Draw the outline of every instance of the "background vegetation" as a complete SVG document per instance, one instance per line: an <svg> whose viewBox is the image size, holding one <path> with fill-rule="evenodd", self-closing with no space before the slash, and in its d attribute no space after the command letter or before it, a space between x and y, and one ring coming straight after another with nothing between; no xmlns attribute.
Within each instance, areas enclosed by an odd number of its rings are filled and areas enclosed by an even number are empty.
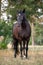
<svg viewBox="0 0 43 65"><path fill-rule="evenodd" d="M6 7L7 8L2 11L0 9L1 13L1 16L3 12L6 12L7 14L7 21L3 19L0 19L0 36L3 36L4 37L3 41L0 41L0 49L3 48L7 48L7 44L11 42L12 42L12 30L13 24L16 20L17 10L23 10L25 7L26 12L26 16L27 18L30 22L32 33L31 38L29 44L32 45L43 45L43 25L39 24L40 22L41 24L41 19L40 21L39 16L43 15L43 0L8 0L8 6ZM42 12L38 12L38 9L42 10L40 11ZM10 18L9 15L13 16ZM42 20L42 22L43 22L43 21Z"/></svg>

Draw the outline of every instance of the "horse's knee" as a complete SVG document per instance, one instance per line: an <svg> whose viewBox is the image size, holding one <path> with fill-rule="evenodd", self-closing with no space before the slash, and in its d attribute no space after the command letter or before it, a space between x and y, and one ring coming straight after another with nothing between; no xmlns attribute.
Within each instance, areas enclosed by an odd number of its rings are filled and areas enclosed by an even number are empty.
<svg viewBox="0 0 43 65"><path fill-rule="evenodd" d="M28 50L28 47L26 47L26 50Z"/></svg>
<svg viewBox="0 0 43 65"><path fill-rule="evenodd" d="M14 46L14 50L18 49L16 48L18 47Z"/></svg>
<svg viewBox="0 0 43 65"><path fill-rule="evenodd" d="M22 51L22 47L21 46L20 51Z"/></svg>

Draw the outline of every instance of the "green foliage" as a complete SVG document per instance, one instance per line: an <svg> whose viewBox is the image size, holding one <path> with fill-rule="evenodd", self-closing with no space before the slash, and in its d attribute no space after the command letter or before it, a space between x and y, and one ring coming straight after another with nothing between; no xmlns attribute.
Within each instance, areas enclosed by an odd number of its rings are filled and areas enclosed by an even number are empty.
<svg viewBox="0 0 43 65"><path fill-rule="evenodd" d="M29 45L32 45L32 37L30 37Z"/></svg>
<svg viewBox="0 0 43 65"><path fill-rule="evenodd" d="M36 22L35 29L35 43L38 45L43 45L43 25L41 25L37 23Z"/></svg>
<svg viewBox="0 0 43 65"><path fill-rule="evenodd" d="M0 43L0 49L6 49L7 48L7 44L3 42L4 43Z"/></svg>
<svg viewBox="0 0 43 65"><path fill-rule="evenodd" d="M37 8L41 8L43 11L43 2L42 2L39 0L9 0L9 5L10 3L9 8L10 9L8 9L10 14L12 14L14 20L16 17L17 10L24 9L25 7L26 11L26 15L29 20L29 18L30 15L35 15L35 14L39 15L43 14L43 13L35 12L39 9ZM14 6L14 8L10 8L11 4L12 2L12 6ZM13 4L14 2L14 5Z"/></svg>
<svg viewBox="0 0 43 65"><path fill-rule="evenodd" d="M7 44L10 42L12 42L12 24L13 26L12 22L7 22L7 23L4 21L0 21L0 36L4 36L4 40L1 42L0 43L0 48L7 48Z"/></svg>
<svg viewBox="0 0 43 65"><path fill-rule="evenodd" d="M12 20L11 21L6 23L6 21L1 20L0 23L0 37L1 35L4 36L4 40L1 42L0 43L0 48L7 48L7 44L11 41L12 41L12 33L13 21L16 20L17 10L23 10L25 7L26 11L26 15L27 19L30 19L30 16L33 15L39 15L43 14L43 12L41 13L35 11L39 10L37 9L40 8L43 10L43 3L41 2L39 1L41 0L7 0L9 1L9 5L6 11L8 13L6 14L11 14L12 16ZM35 22L35 33L36 31L35 36L35 43L38 44L42 45L43 43L43 26L41 24L41 27L38 23L36 24ZM32 44L32 39L30 39L30 43L28 44ZM15 8L11 8L11 6L13 7Z"/></svg>
<svg viewBox="0 0 43 65"><path fill-rule="evenodd" d="M0 36L3 35L4 36L8 35L11 36L12 30L12 23L11 22L7 22L7 24L5 21L1 21L0 24Z"/></svg>

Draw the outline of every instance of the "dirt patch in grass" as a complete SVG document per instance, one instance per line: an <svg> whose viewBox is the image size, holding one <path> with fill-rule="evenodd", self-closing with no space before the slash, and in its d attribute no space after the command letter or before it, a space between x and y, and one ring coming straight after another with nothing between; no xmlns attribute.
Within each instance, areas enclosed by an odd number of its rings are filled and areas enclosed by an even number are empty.
<svg viewBox="0 0 43 65"><path fill-rule="evenodd" d="M12 50L0 50L0 65L43 65L43 51L38 50L40 51L35 51L29 50L28 53L28 57L30 58L26 59L21 59L20 55L19 57L18 55L17 58L14 58L14 51Z"/></svg>

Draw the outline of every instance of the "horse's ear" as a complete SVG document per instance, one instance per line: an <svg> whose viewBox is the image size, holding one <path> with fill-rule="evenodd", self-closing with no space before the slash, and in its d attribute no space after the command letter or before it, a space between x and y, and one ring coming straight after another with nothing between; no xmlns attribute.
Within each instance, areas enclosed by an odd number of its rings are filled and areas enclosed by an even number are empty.
<svg viewBox="0 0 43 65"><path fill-rule="evenodd" d="M23 13L25 13L25 9L23 9Z"/></svg>

